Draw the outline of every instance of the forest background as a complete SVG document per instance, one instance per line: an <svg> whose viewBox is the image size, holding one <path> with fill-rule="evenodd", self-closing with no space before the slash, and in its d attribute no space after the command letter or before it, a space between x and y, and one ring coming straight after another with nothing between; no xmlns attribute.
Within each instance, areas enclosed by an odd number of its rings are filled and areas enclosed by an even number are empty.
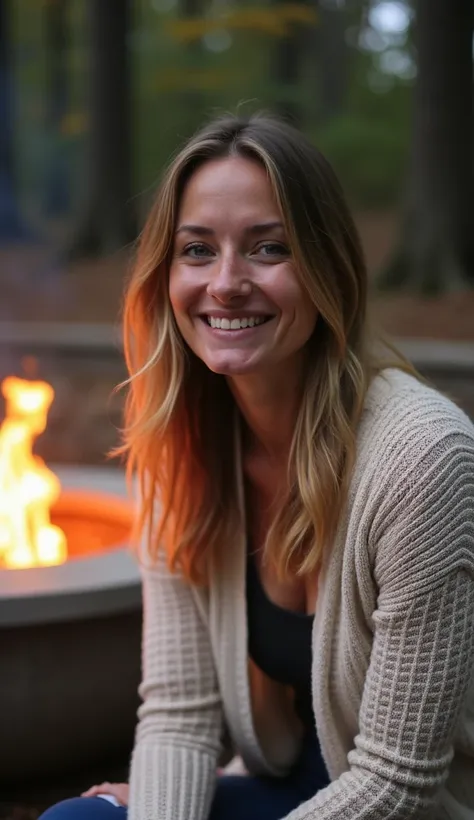
<svg viewBox="0 0 474 820"><path fill-rule="evenodd" d="M0 142L0 319L60 322L116 322L119 311L124 278L137 235L164 165L187 136L206 119L218 113L265 109L282 115L302 128L334 164L352 205L366 251L372 283L372 301L377 320L397 336L469 340L474 333L472 226L473 201L472 54L473 3L469 0L285 0L18 0L0 0L0 109L3 125Z"/></svg>

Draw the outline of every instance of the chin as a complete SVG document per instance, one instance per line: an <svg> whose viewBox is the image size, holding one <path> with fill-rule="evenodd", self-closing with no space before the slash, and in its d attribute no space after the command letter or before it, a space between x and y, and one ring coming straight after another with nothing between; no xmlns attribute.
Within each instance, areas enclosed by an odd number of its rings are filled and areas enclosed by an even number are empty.
<svg viewBox="0 0 474 820"><path fill-rule="evenodd" d="M217 374L229 377L245 375L250 374L255 372L257 368L256 364L251 362L234 361L228 360L204 360L204 364L213 372Z"/></svg>

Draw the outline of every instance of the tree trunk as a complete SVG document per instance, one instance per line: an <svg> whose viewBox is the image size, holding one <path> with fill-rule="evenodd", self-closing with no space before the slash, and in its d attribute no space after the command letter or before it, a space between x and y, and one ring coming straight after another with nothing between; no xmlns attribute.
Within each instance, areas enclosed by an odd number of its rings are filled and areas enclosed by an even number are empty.
<svg viewBox="0 0 474 820"><path fill-rule="evenodd" d="M473 6L472 0L417 0L414 40L418 56L418 73L415 85L411 166L403 231L398 250L379 280L382 286L393 288L407 286L429 293L474 283L474 242L472 236L474 199L472 149L473 139L472 60Z"/></svg>
<svg viewBox="0 0 474 820"><path fill-rule="evenodd" d="M60 131L69 106L69 82L67 62L67 47L68 43L67 20L68 0L49 0L44 9L47 70L46 123L49 143L49 152L44 190L44 208L47 216L58 216L68 211L70 204L70 177L64 139Z"/></svg>
<svg viewBox="0 0 474 820"><path fill-rule="evenodd" d="M347 23L347 11L345 6L341 6L336 0L326 0L319 4L319 22L316 38L316 53L315 58L318 70L319 104L318 118L319 122L324 123L336 117L343 111L347 93L349 62L349 50L345 39Z"/></svg>
<svg viewBox="0 0 474 820"><path fill-rule="evenodd" d="M117 251L136 237L136 224L132 209L131 174L131 132L130 69L126 38L129 30L130 14L130 0L89 0L88 5L90 38L89 133L85 180L86 188L83 205L72 241L65 254L73 258Z"/></svg>
<svg viewBox="0 0 474 820"><path fill-rule="evenodd" d="M14 124L15 119L13 77L12 52L9 26L10 20L10 9L7 0L0 0L0 243L29 241L35 238L33 233L25 224L18 205L17 189Z"/></svg>
<svg viewBox="0 0 474 820"><path fill-rule="evenodd" d="M299 66L300 57L296 32L292 32L278 39L275 46L274 63L274 80L277 87L277 96L275 104L276 112L296 126L301 124L301 115L300 108L293 96L300 75Z"/></svg>
<svg viewBox="0 0 474 820"><path fill-rule="evenodd" d="M202 51L202 46L197 39L182 46L185 67L190 80L190 87L180 92L182 117L180 119L184 133L184 137L188 139L202 123L205 107L200 93L197 89L192 87L192 77L199 64ZM184 20L194 19L204 15L202 0L178 0L178 16Z"/></svg>
<svg viewBox="0 0 474 820"><path fill-rule="evenodd" d="M273 55L273 69L271 73L276 87L276 97L274 105L275 112L295 126L301 127L303 120L301 105L298 100L302 79L304 60L309 42L308 31L301 25L292 24L292 30L287 34L277 39ZM274 5L275 10L279 11L277 6L303 2L306 0L289 0L289 3L284 0L275 0ZM317 0L313 0L311 6L317 7Z"/></svg>

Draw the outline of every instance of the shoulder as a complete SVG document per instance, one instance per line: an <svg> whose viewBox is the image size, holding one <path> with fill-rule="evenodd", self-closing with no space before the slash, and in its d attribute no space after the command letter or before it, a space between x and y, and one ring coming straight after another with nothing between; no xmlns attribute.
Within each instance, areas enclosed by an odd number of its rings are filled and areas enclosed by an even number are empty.
<svg viewBox="0 0 474 820"><path fill-rule="evenodd" d="M438 391L410 375L395 369L387 369L375 377L368 391L358 434L358 451L361 456L369 454L373 465L383 467L391 458L403 460L398 464L399 469L409 468L417 458L432 452L433 459L450 449L465 448L468 452L474 448L474 426L468 417L455 403Z"/></svg>
<svg viewBox="0 0 474 820"><path fill-rule="evenodd" d="M435 583L455 567L467 569L474 575L474 427L466 415L451 400L405 373L389 370L377 377L370 388L359 432L358 450L354 474L354 487L359 509L361 500L369 520L369 549L376 564L379 581L391 578L407 581L418 574L427 583Z"/></svg>

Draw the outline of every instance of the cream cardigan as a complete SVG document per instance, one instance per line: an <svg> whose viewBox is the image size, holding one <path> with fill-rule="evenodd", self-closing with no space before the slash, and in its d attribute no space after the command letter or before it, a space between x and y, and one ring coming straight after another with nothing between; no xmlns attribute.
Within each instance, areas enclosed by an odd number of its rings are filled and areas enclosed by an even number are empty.
<svg viewBox="0 0 474 820"><path fill-rule="evenodd" d="M312 686L317 729L331 784L287 816L286 820L403 820L426 817L474 820L474 430L467 417L447 399L403 373L391 369L373 381L358 432L358 452L346 511L322 569L314 624ZM245 593L245 523L227 548L225 571L214 575L208 591L197 590L167 572L163 560L143 570L144 602L143 677L136 741L131 763L130 820L205 820L210 808L224 732L228 732L249 771L285 775L298 753L301 736L285 689L266 678L248 659Z"/></svg>

